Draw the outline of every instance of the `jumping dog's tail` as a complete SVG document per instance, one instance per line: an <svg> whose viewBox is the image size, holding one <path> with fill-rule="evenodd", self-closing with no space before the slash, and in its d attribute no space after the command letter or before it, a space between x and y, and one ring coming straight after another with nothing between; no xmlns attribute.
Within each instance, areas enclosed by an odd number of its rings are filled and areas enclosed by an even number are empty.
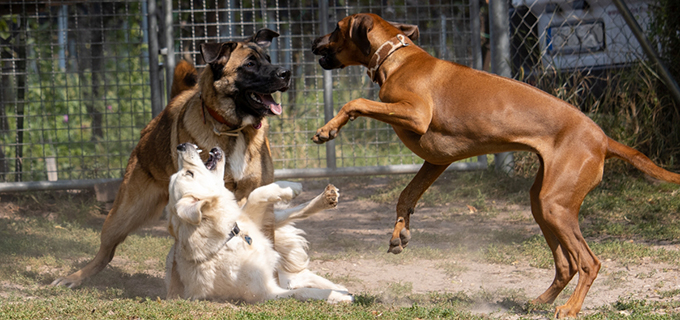
<svg viewBox="0 0 680 320"><path fill-rule="evenodd" d="M631 164L640 170L654 178L673 183L680 184L680 174L674 173L666 170L656 165L646 156L640 152L630 147L624 145L610 138L609 137L606 158L615 157L619 158Z"/></svg>
<svg viewBox="0 0 680 320"><path fill-rule="evenodd" d="M174 71L172 87L171 88L171 99L177 96L182 92L193 88L197 83L197 79L198 75L196 70L194 66L189 62L185 60L180 60L176 66Z"/></svg>

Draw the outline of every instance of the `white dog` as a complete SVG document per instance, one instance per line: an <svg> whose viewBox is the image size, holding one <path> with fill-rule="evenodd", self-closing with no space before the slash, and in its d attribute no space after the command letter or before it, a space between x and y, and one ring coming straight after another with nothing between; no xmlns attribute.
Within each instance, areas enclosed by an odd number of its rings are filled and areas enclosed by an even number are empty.
<svg viewBox="0 0 680 320"><path fill-rule="evenodd" d="M290 224L293 219L300 219L337 204L337 189L329 184L325 192L309 202L294 208L276 211L275 247L261 231L263 216L269 204L290 200L301 192L301 184L289 182L278 182L255 189L249 196L243 208L239 207L232 193L225 188L222 180L225 164L223 152L218 148L211 150L207 163L202 163L197 146L188 143L177 146L179 169L170 179L168 211L170 215L168 230L176 240L166 259L166 281L169 298L229 300L250 303L279 298L293 297L299 300L317 299L332 302L351 302L353 298L345 288L308 271L307 241L302 237L303 232ZM275 274L279 276L278 283Z"/></svg>

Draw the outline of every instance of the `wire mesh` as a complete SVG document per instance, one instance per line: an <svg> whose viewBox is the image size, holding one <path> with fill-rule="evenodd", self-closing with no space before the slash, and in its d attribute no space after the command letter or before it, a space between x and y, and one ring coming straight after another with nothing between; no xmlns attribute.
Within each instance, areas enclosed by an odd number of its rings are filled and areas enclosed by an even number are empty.
<svg viewBox="0 0 680 320"><path fill-rule="evenodd" d="M204 42L215 42L246 38L262 27L278 31L281 36L275 40L269 50L272 62L293 70L292 88L277 97L285 108L282 116L269 118L271 147L276 169L315 168L326 168L326 147L313 144L310 139L318 128L324 124L323 72L310 48L311 41L322 34L320 11L318 1L291 0L267 1L219 0L215 1L173 1L175 37L175 51L180 58L202 65L198 46ZM361 12L375 13L391 21L418 25L420 29L420 38L417 43L435 56L470 66L472 62L469 2L465 1L388 1L330 1L328 22L331 31L337 21L348 15ZM389 125L370 119L360 118L344 127L336 141L337 167L406 164L422 163L421 159L416 156L401 143ZM365 67L348 67L342 70L333 71L333 104L336 113L347 101L358 98L377 99L378 86L374 85L365 74Z"/></svg>
<svg viewBox="0 0 680 320"><path fill-rule="evenodd" d="M0 181L30 181L120 178L141 130L151 120L147 18L147 0L110 1L27 1L4 1L0 6ZM372 0L328 1L328 17L321 17L318 1L304 0L172 0L176 56L202 66L198 46L204 42L216 42L246 38L262 27L281 33L269 49L272 62L293 70L294 79L290 90L275 97L285 106L283 116L269 118L271 147L277 169L326 168L326 148L310 142L315 130L325 123L323 73L310 49L311 40L321 35L321 23L326 20L332 30L336 21L360 11L376 13L391 21L418 25L420 29L419 45L436 57L472 66L480 33L484 47L489 44L485 10L486 2L478 0L382 1ZM643 56L639 45L610 0L511 0L512 75L577 105L597 105L617 84L617 74L629 71ZM387 124L360 117L345 127L336 141L337 167L348 167L422 163L421 159L406 149ZM336 113L349 100L361 97L376 100L379 88L370 81L361 66L332 71L333 105ZM650 0L625 0L643 28L648 25ZM481 19L482 30L471 30L477 19ZM482 10L478 17L472 10L478 3ZM488 57L488 47L481 54Z"/></svg>
<svg viewBox="0 0 680 320"><path fill-rule="evenodd" d="M0 97L0 181L24 181L89 179L121 177L132 149L138 140L140 131L151 119L149 103L148 56L146 41L146 1L120 1L112 2L90 1L4 1L0 6L0 51L2 55Z"/></svg>
<svg viewBox="0 0 680 320"><path fill-rule="evenodd" d="M512 0L514 9L511 13L512 37L512 56L513 76L517 79L525 81L559 97L580 106L585 110L612 94L611 88L615 88L621 76L642 60L646 60L642 48L612 1L594 0L563 0L559 1L545 0ZM650 20L650 7L652 0L625 0L639 24L646 30Z"/></svg>

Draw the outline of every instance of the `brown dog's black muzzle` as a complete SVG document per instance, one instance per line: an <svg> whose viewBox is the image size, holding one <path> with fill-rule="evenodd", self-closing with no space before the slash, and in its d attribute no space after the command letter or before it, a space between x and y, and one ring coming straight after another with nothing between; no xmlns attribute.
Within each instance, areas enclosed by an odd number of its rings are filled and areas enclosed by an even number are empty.
<svg viewBox="0 0 680 320"><path fill-rule="evenodd" d="M291 71L286 69L280 68L279 68L276 73L276 77L280 80L284 82L284 87L280 88L279 91L284 92L288 90L290 85L291 79Z"/></svg>
<svg viewBox="0 0 680 320"><path fill-rule="evenodd" d="M328 36L321 36L312 41L312 53L315 55L324 55L328 49L326 46L329 44L328 40ZM322 50L322 49L326 49L327 50Z"/></svg>

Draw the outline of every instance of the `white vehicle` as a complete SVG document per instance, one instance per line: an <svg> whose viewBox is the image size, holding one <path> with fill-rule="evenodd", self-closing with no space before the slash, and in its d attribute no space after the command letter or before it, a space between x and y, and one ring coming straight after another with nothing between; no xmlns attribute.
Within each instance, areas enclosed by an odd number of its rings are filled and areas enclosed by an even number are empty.
<svg viewBox="0 0 680 320"><path fill-rule="evenodd" d="M564 69L611 69L625 66L638 59L644 58L644 54L639 43L614 4L612 0L511 0L516 14L520 14L523 19L532 18L527 14L532 13L536 20L535 24L522 23L526 32L531 32L538 41L538 46L540 50L540 60L545 68ZM626 3L645 33L649 19L649 8L650 0L625 0ZM527 68L526 61L518 61ZM515 43L515 47L527 44Z"/></svg>

